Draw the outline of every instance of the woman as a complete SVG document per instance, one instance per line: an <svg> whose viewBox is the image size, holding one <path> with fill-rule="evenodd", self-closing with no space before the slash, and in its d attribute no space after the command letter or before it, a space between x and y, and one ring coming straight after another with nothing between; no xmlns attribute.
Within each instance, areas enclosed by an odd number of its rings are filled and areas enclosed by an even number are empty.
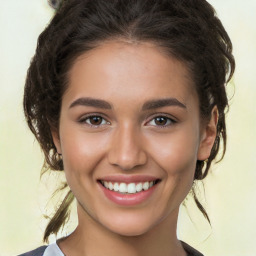
<svg viewBox="0 0 256 256"><path fill-rule="evenodd" d="M70 190L47 227L44 236L45 242L52 233L56 234L67 219L69 206L75 197L77 201L78 225L72 234L47 247L41 247L25 255L148 255L180 255L203 255L185 243L177 239L176 231L179 206L191 189L198 207L209 221L208 215L196 197L192 186L195 181L204 179L207 175L212 161L216 158L221 141L225 152L226 139L225 110L228 105L225 86L233 74L235 65L232 53L232 45L226 32L211 6L205 0L82 0L71 0L62 2L50 24L39 37L37 50L29 69L27 77L24 98L24 108L28 125L38 140L45 155L44 169L63 170Z"/></svg>

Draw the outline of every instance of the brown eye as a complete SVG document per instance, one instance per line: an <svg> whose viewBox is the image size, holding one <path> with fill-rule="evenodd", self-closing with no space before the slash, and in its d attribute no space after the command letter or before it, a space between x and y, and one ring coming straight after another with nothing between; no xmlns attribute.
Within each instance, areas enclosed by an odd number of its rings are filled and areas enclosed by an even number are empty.
<svg viewBox="0 0 256 256"><path fill-rule="evenodd" d="M87 119L88 121L89 119L90 124L93 125L97 126L101 124L103 119L102 117L98 116L93 116Z"/></svg>
<svg viewBox="0 0 256 256"><path fill-rule="evenodd" d="M95 126L95 127L104 125L109 124L111 124L103 118L104 117L93 115L90 116L84 117L79 120L80 123L84 123L90 126Z"/></svg>
<svg viewBox="0 0 256 256"><path fill-rule="evenodd" d="M171 118L164 116L158 116L152 119L151 120L148 124L151 126L162 127L167 127L172 125L176 123L176 121Z"/></svg>
<svg viewBox="0 0 256 256"><path fill-rule="evenodd" d="M157 117L153 120L155 120L155 124L158 125L162 126L167 124L168 118L164 117Z"/></svg>

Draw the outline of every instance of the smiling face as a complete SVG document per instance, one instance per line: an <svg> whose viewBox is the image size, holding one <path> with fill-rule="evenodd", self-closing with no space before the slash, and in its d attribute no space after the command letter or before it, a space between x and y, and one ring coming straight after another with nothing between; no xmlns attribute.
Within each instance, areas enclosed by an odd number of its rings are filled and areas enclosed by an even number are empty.
<svg viewBox="0 0 256 256"><path fill-rule="evenodd" d="M62 154L67 181L78 202L79 223L83 223L89 220L95 227L99 225L114 233L131 236L144 234L158 224L166 222L174 224L177 220L179 206L190 190L193 180L196 163L198 159L202 160L208 158L215 135L214 130L208 125L201 127L197 94L185 65L180 62L161 53L157 47L149 43L143 43L135 45L122 42L107 42L93 50L84 54L76 60L69 73L69 87L63 96L58 134L53 132L53 136L58 152ZM212 121L216 125L216 118Z"/></svg>

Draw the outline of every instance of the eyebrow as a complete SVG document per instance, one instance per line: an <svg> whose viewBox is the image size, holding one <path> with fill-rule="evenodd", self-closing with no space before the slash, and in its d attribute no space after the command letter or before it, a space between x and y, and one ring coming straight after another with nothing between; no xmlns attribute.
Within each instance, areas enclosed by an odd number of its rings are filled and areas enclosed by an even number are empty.
<svg viewBox="0 0 256 256"><path fill-rule="evenodd" d="M148 110L164 107L169 106L175 106L180 107L186 109L186 106L178 100L175 98L167 98L163 99L159 99L147 101L146 104L145 102L142 108L143 111Z"/></svg>
<svg viewBox="0 0 256 256"><path fill-rule="evenodd" d="M150 110L163 107L170 106L175 106L180 107L186 109L186 106L178 100L175 98L166 98L164 99L160 99L150 100L144 103L142 109L143 111ZM106 101L101 99L97 99L88 97L82 97L84 98L79 98L73 102L71 104L69 108L72 108L76 106L86 106L99 108L106 109L112 109L112 108L111 104Z"/></svg>
<svg viewBox="0 0 256 256"><path fill-rule="evenodd" d="M110 104L107 101L99 99L91 98L87 97L83 97L78 99L73 102L72 103L69 108L71 108L77 106L89 106L99 108L106 109L110 109L112 108Z"/></svg>

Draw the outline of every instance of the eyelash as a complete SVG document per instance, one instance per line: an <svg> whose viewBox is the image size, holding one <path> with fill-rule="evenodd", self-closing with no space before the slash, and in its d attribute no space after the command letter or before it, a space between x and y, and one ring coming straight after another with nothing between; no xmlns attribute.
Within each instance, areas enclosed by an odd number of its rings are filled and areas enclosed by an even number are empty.
<svg viewBox="0 0 256 256"><path fill-rule="evenodd" d="M109 124L111 123L107 121L106 118L105 118L100 114L89 114L91 115L83 116L79 121L79 123L85 124L93 128L99 128L97 127L102 126L102 124L96 125L91 124L86 122L88 120L94 117L98 117L103 119L101 120L103 120L107 123L103 125Z"/></svg>
<svg viewBox="0 0 256 256"><path fill-rule="evenodd" d="M177 123L176 119L175 121L174 118L169 116L170 115L162 114L158 114L156 115L147 122L147 124L153 121L155 122L157 118L165 118L168 124L162 125L154 125L152 126L157 126L159 128L167 128Z"/></svg>
<svg viewBox="0 0 256 256"><path fill-rule="evenodd" d="M85 124L93 128L98 128L99 126L106 125L106 124L109 125L110 123L100 114L90 114L90 115L82 117L79 121L79 123ZM159 128L168 128L168 127L173 125L178 122L168 115L164 114L159 114L157 115L156 115L148 121L145 123L147 124L153 121L157 119L155 118L164 118L166 119L168 124L162 125L153 125L151 126L155 126ZM98 117L105 121L107 123L103 124L95 125L85 122L90 119L94 117Z"/></svg>

